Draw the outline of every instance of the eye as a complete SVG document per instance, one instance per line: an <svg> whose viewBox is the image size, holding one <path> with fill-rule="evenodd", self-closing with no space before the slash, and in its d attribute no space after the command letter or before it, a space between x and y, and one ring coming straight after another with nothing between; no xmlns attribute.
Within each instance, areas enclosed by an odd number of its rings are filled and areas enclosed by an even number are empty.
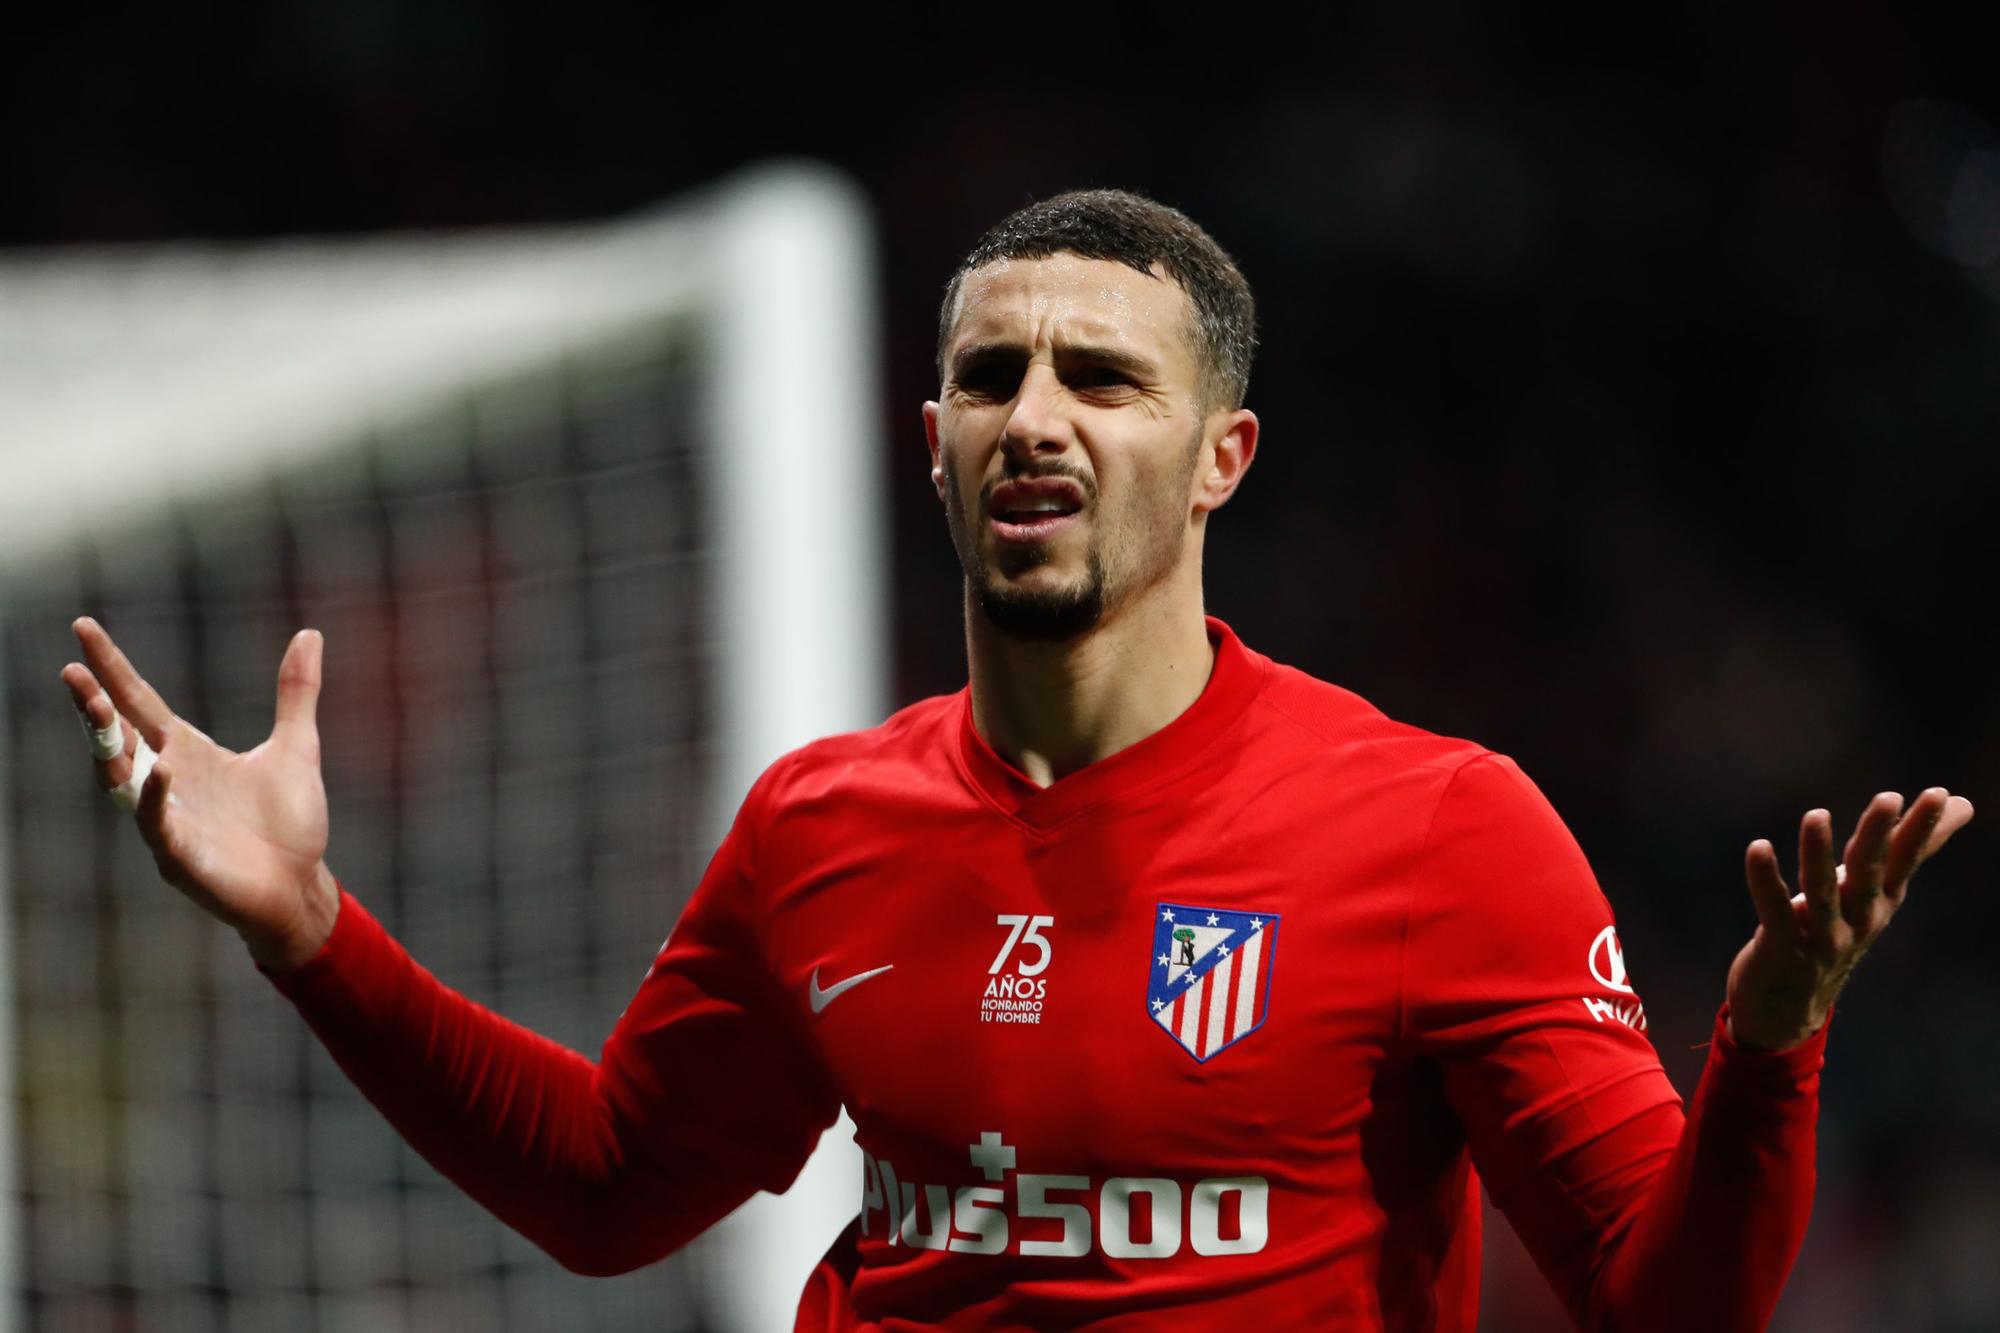
<svg viewBox="0 0 2000 1333"><path fill-rule="evenodd" d="M1011 397L1019 386L1021 377L1020 365L998 360L984 360L960 368L955 378L960 391L976 397L992 399L1005 399Z"/></svg>
<svg viewBox="0 0 2000 1333"><path fill-rule="evenodd" d="M1087 391L1119 390L1131 387L1133 383L1132 378L1123 370L1107 365L1080 367L1066 377L1072 388Z"/></svg>

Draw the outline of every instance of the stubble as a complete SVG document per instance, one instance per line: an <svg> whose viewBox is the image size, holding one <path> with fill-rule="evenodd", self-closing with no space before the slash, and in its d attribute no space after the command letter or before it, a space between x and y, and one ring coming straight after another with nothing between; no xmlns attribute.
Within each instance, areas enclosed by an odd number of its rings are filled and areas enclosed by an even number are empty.
<svg viewBox="0 0 2000 1333"><path fill-rule="evenodd" d="M947 521L973 607L1002 635L1025 643L1069 640L1095 629L1108 611L1168 575L1180 560L1187 538L1185 504L1201 444L1201 424L1198 417L1194 434L1165 493L1158 489L1122 514L1108 517L1097 505L1099 491L1091 477L1063 465L1008 472L1006 479L1060 476L1082 487L1093 521L1083 571L1077 578L1055 586L1023 587L1009 577L1049 562L1046 548L1030 547L1004 553L1005 571L991 568L980 547L978 525L984 522L987 494L999 479L982 490L976 513L968 513L960 500L959 480L949 458L945 459Z"/></svg>

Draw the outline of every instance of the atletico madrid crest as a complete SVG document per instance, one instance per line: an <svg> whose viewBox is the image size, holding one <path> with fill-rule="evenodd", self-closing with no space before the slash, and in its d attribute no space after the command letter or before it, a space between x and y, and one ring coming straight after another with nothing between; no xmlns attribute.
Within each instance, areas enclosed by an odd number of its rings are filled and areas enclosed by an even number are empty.
<svg viewBox="0 0 2000 1333"><path fill-rule="evenodd" d="M1196 1060L1204 1062L1260 1026L1266 1018L1279 915L1160 903L1157 907L1147 1003L1150 1016Z"/></svg>

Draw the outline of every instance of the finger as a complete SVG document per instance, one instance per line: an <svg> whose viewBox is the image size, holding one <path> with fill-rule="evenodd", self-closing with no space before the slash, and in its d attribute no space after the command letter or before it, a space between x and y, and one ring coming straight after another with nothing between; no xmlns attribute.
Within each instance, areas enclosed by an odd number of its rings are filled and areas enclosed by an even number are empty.
<svg viewBox="0 0 2000 1333"><path fill-rule="evenodd" d="M1949 800L1949 794L1942 787L1933 787L1921 792L1892 830L1883 877L1883 893L1893 902L1899 902L1931 836L1942 819Z"/></svg>
<svg viewBox="0 0 2000 1333"><path fill-rule="evenodd" d="M317 630L306 629L294 634L279 669L273 740L296 753L317 761L319 744L316 723L316 707L322 680L323 638Z"/></svg>
<svg viewBox="0 0 2000 1333"><path fill-rule="evenodd" d="M65 667L63 678L91 746L93 760L104 763L124 753L126 748L121 723L109 701L85 668L74 662Z"/></svg>
<svg viewBox="0 0 2000 1333"><path fill-rule="evenodd" d="M159 756L145 741L143 736L134 735L134 749L129 758L129 775L109 793L118 805L129 812L136 812L149 779L156 766Z"/></svg>
<svg viewBox="0 0 2000 1333"><path fill-rule="evenodd" d="M123 785L131 775L133 753L138 739L137 728L126 724L118 715L110 699L87 668L76 662L64 667L61 677L93 743L93 756L100 785L109 790ZM115 728L119 745L115 752L105 756L96 743L101 738L107 739Z"/></svg>
<svg viewBox="0 0 2000 1333"><path fill-rule="evenodd" d="M1806 918L1813 932L1824 944L1834 945L1835 928L1840 919L1840 888L1833 859L1831 815L1825 808L1808 811L1801 821L1798 848L1799 883L1807 907Z"/></svg>
<svg viewBox="0 0 2000 1333"><path fill-rule="evenodd" d="M1846 894L1851 920L1866 921L1871 917L1882 894L1891 834L1903 809L1903 797L1894 791L1876 794L1864 810L1843 853Z"/></svg>
<svg viewBox="0 0 2000 1333"><path fill-rule="evenodd" d="M1750 844L1746 852L1745 865L1746 880L1756 913L1763 928L1781 940L1796 941L1799 931L1797 917L1792 907L1790 891L1783 878L1773 846L1768 840L1758 839Z"/></svg>
<svg viewBox="0 0 2000 1333"><path fill-rule="evenodd" d="M73 706L93 724L101 726L115 712L94 675L82 663L70 662L62 669L60 676L70 696ZM101 699L102 707L96 707Z"/></svg>
<svg viewBox="0 0 2000 1333"><path fill-rule="evenodd" d="M104 630L90 617L80 617L72 626L91 670L109 693L119 712L136 723L145 739L156 749L164 745L174 715L158 694L138 673Z"/></svg>
<svg viewBox="0 0 2000 1333"><path fill-rule="evenodd" d="M1972 803L1962 796L1950 795L1936 827L1931 832L1917 858L1919 866L1937 852L1955 834L1972 820L1975 812Z"/></svg>

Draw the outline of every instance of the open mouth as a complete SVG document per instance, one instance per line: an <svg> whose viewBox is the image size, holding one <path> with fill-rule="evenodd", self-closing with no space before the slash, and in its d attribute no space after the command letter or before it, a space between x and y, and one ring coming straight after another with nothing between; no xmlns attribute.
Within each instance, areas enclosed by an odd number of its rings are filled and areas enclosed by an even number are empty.
<svg viewBox="0 0 2000 1333"><path fill-rule="evenodd" d="M992 520L995 531L1003 540L1024 542L1041 541L1055 534L1075 517L1075 510L1067 513L1041 512L1033 513L995 514Z"/></svg>
<svg viewBox="0 0 2000 1333"><path fill-rule="evenodd" d="M1083 497L1074 483L1058 478L1013 480L996 488L988 503L989 514L996 532L1004 541L1043 541L1069 522L1083 509Z"/></svg>

